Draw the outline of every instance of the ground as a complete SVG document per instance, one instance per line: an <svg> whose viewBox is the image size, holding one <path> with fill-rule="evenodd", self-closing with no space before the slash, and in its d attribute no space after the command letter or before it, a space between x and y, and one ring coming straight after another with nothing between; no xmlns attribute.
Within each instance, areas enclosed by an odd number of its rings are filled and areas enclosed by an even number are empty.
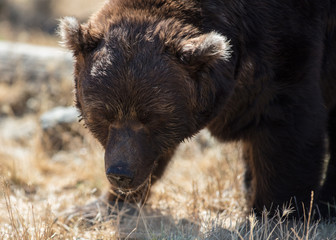
<svg viewBox="0 0 336 240"><path fill-rule="evenodd" d="M28 115L20 118L6 117L1 121L0 154L3 196L1 196L0 220L2 228L0 234L5 238L21 239L26 233L24 229L27 228L30 235L37 239L37 233L32 229L36 226L45 225L45 232L41 228L37 231L41 234L51 234L57 239L73 236L84 237L99 235L119 230L114 221L111 225L106 223L98 224L100 229L93 230L76 224L80 222L77 218L75 222L65 223L61 220L55 220L59 214L75 205L82 205L94 200L106 190L108 185L103 170L103 151L97 142L82 128L86 140L82 142L82 146L56 153L51 156L46 152L46 147L41 139L42 133L39 126L38 115ZM153 187L152 195L143 212L151 218L158 214L163 215L159 219L165 223L170 222L167 232L161 232L160 228L149 230L149 234L168 234L172 228L179 228L179 220L184 219L194 224L204 232L213 224L208 225L207 221L220 220L216 214L222 215L228 224L234 224L243 214L245 204L241 187L241 183L243 166L238 163L239 145L221 146L214 140L210 138L208 132L203 132L192 141L182 144L177 153L164 178ZM120 226L119 231L125 232L134 230ZM28 132L16 132L23 125ZM141 216L145 221L148 216ZM197 229L193 234L199 234ZM186 232L196 229L193 227Z"/></svg>

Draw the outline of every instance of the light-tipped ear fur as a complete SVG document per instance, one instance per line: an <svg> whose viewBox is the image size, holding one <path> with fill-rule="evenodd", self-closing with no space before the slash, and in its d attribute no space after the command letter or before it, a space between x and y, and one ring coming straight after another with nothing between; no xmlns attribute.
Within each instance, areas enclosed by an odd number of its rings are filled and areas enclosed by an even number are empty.
<svg viewBox="0 0 336 240"><path fill-rule="evenodd" d="M60 19L59 27L59 31L58 32L62 40L60 41L61 45L73 51L78 51L81 44L82 35L81 30L81 26L79 22L76 18L72 17L63 17L65 18Z"/></svg>
<svg viewBox="0 0 336 240"><path fill-rule="evenodd" d="M95 48L102 37L100 33L95 29L91 29L89 25L81 25L77 19L73 17L65 17L60 20L59 29L59 34L62 40L61 44L70 50L74 52L75 55L81 52L89 51Z"/></svg>
<svg viewBox="0 0 336 240"><path fill-rule="evenodd" d="M192 65L197 64L211 64L218 60L222 60L226 61L229 60L231 53L231 47L229 42L226 37L218 33L214 32L212 32L205 34L201 35L198 37L189 39L181 42L181 56L183 60Z"/></svg>

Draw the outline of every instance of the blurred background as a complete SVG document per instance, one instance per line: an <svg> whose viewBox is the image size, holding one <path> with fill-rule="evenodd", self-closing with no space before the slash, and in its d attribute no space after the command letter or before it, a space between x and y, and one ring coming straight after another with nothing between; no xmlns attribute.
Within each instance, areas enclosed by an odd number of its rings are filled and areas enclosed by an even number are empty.
<svg viewBox="0 0 336 240"><path fill-rule="evenodd" d="M73 128L82 126L76 122L78 114L73 107L73 65L72 56L66 49L62 49L59 45L60 38L57 34L58 23L59 19L65 16L75 16L82 22L86 21L88 17L102 6L103 0L92 1L86 0L82 1L78 0L69 1L61 0L0 0L0 141L5 142L14 147L12 151L10 147L5 147L7 144L2 143L3 151L12 156L26 148L32 153L31 141L34 137L43 139L41 152L47 152L51 157L59 151L78 147L76 137L81 135Z"/></svg>
<svg viewBox="0 0 336 240"><path fill-rule="evenodd" d="M57 46L58 39L54 32L57 29L58 19L65 16L75 16L82 22L86 20L90 15L101 7L104 1L100 0L93 1L87 0L74 0L70 1L62 0L0 0L0 40L7 40L55 46Z"/></svg>

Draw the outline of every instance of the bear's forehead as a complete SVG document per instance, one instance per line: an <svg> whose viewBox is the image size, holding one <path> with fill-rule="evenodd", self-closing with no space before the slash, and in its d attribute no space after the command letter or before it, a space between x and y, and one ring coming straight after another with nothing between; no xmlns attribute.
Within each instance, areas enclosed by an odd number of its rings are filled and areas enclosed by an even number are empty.
<svg viewBox="0 0 336 240"><path fill-rule="evenodd" d="M114 106L126 105L132 107L138 105L139 101L142 105L151 107L162 101L161 106L165 106L165 108L169 108L166 103L175 101L181 94L183 87L183 77L176 68L171 67L162 60L152 61L153 57L148 61L135 58L128 61L124 59L117 59L106 50L97 60L93 62L88 76L83 79L82 90L88 100L101 101L103 106L107 102L113 102Z"/></svg>
<svg viewBox="0 0 336 240"><path fill-rule="evenodd" d="M108 71L110 71L113 67L113 62L114 56L110 53L112 52L107 51L105 47L103 47L103 48L98 51L100 52L96 52L92 60L92 64L90 74L92 78L96 78L97 80L106 77L108 77Z"/></svg>
<svg viewBox="0 0 336 240"><path fill-rule="evenodd" d="M105 81L108 79L112 79L120 81L143 81L142 85L150 83L155 85L155 82L160 81L165 81L166 78L177 78L183 75L182 70L175 62L172 57L151 45L140 45L119 46L123 44L121 43L112 46L109 42L103 46L92 55L89 73L91 78L97 81Z"/></svg>

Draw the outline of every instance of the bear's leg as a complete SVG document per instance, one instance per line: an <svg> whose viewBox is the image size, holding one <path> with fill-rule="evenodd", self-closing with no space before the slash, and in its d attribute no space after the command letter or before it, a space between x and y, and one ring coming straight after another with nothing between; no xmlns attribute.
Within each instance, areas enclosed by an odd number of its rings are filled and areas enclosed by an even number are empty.
<svg viewBox="0 0 336 240"><path fill-rule="evenodd" d="M336 216L336 107L329 115L328 127L329 139L329 146L330 158L327 169L326 178L323 186L321 191L320 198L321 203L319 207L324 213L324 215Z"/></svg>
<svg viewBox="0 0 336 240"><path fill-rule="evenodd" d="M253 175L251 167L249 163L250 163L249 159L251 156L251 154L247 145L244 145L243 148L243 158L246 165L245 166L244 181L244 185L248 204L252 202L252 194L254 191L251 187L255 184L252 184L253 179ZM249 207L251 207L250 205Z"/></svg>
<svg viewBox="0 0 336 240"><path fill-rule="evenodd" d="M311 196L311 191L314 191L316 196L320 187L320 183L323 167L324 143L324 116L319 118L312 112L313 116L309 115L308 110L300 111L300 109L289 113L290 115L286 117L294 122L266 122L257 129L249 134L244 141L244 148L249 154L246 160L252 174L251 186L253 191L252 198L253 207L259 215L263 211L264 207L268 210L270 210L273 215L278 207L282 208L284 204L291 202L293 207L298 211L295 213L302 217L303 204L306 211L309 207Z"/></svg>

